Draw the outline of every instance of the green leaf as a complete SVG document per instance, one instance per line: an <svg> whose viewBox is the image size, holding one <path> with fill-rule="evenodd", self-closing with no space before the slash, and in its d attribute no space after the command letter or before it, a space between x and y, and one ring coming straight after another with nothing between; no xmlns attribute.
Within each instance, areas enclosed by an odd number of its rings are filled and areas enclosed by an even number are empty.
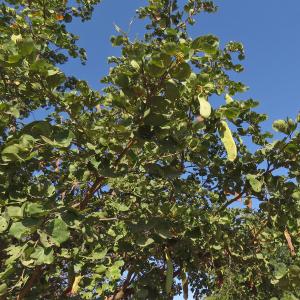
<svg viewBox="0 0 300 300"><path fill-rule="evenodd" d="M218 251L222 249L222 246L220 245L212 245L212 248Z"/></svg>
<svg viewBox="0 0 300 300"><path fill-rule="evenodd" d="M285 293L285 295L282 295L284 296L279 299L281 300L298 300L300 299L291 293L287 293L289 292Z"/></svg>
<svg viewBox="0 0 300 300"><path fill-rule="evenodd" d="M67 224L60 218L56 218L53 223L52 225L53 227L51 232L51 236L53 240L58 246L69 239L70 235L70 233Z"/></svg>
<svg viewBox="0 0 300 300"><path fill-rule="evenodd" d="M177 53L178 49L178 45L174 42L168 42L163 45L162 50L163 52L169 55L175 55Z"/></svg>
<svg viewBox="0 0 300 300"><path fill-rule="evenodd" d="M282 278L287 274L288 270L285 264L283 263L278 263L273 267L275 267L274 274L275 279L279 280L280 279Z"/></svg>
<svg viewBox="0 0 300 300"><path fill-rule="evenodd" d="M296 200L300 200L300 190L298 191L294 191L292 194L292 198Z"/></svg>
<svg viewBox="0 0 300 300"><path fill-rule="evenodd" d="M208 102L206 98L199 95L198 94L198 98L200 106L200 111L199 111L201 116L204 118L208 118L211 114L211 106L209 102Z"/></svg>
<svg viewBox="0 0 300 300"><path fill-rule="evenodd" d="M38 246L34 249L36 250L30 255L30 258L34 259L36 265L48 264L52 264L54 260L54 258L53 253L54 255L53 249L47 248L49 249L46 249L40 246Z"/></svg>
<svg viewBox="0 0 300 300"><path fill-rule="evenodd" d="M44 121L34 121L23 128L23 132L27 133L34 137L34 138L39 139L41 135L49 136L51 134L52 128L51 124L48 123L50 122Z"/></svg>
<svg viewBox="0 0 300 300"><path fill-rule="evenodd" d="M147 66L147 70L151 76L156 77L160 77L165 73L165 69L164 67L160 67L155 64L154 64L151 60Z"/></svg>
<svg viewBox="0 0 300 300"><path fill-rule="evenodd" d="M282 120L277 120L273 122L273 129L280 132L285 133L287 134L288 132L288 125L286 121Z"/></svg>
<svg viewBox="0 0 300 300"><path fill-rule="evenodd" d="M7 209L7 213L9 217L14 218L22 218L23 216L23 212L22 208L21 208L17 206L8 206Z"/></svg>
<svg viewBox="0 0 300 300"><path fill-rule="evenodd" d="M19 143L12 143L4 148L1 153L2 159L2 160L6 162L15 161L23 161L27 159L30 159L33 155L34 157L34 152L30 153L30 152L33 147L36 140L30 135L26 134L23 134L19 139Z"/></svg>
<svg viewBox="0 0 300 300"><path fill-rule="evenodd" d="M212 54L216 53L219 47L219 39L216 37L212 35L205 35L207 36L202 36L197 38L193 41L191 45L192 49L205 52L205 53Z"/></svg>
<svg viewBox="0 0 300 300"><path fill-rule="evenodd" d="M64 74L62 73L58 73L57 70L50 70L49 69L48 74L49 76L52 72L55 74L47 77L47 83L50 89L53 89L61 85L65 82L66 78Z"/></svg>
<svg viewBox="0 0 300 300"><path fill-rule="evenodd" d="M228 94L225 95L226 104L230 104L230 103L234 102L233 98Z"/></svg>
<svg viewBox="0 0 300 300"><path fill-rule="evenodd" d="M133 68L138 71L140 70L140 67L137 61L133 60L130 62L130 63Z"/></svg>
<svg viewBox="0 0 300 300"><path fill-rule="evenodd" d="M17 34L12 34L11 39L15 44L18 42L20 42L22 39L22 35L21 34L15 35Z"/></svg>
<svg viewBox="0 0 300 300"><path fill-rule="evenodd" d="M128 87L129 83L129 79L127 75L125 74L118 74L116 78L115 79L115 84L116 84L121 87L124 88Z"/></svg>
<svg viewBox="0 0 300 300"><path fill-rule="evenodd" d="M9 234L13 236L18 239L21 239L24 235L29 233L30 231L30 229L28 227L24 226L22 222L17 222L12 224L9 230Z"/></svg>
<svg viewBox="0 0 300 300"><path fill-rule="evenodd" d="M117 36L112 36L110 40L112 44L113 47L122 45L124 41L124 37L121 35Z"/></svg>
<svg viewBox="0 0 300 300"><path fill-rule="evenodd" d="M4 217L0 216L0 233L3 233L6 229L7 231L8 226L8 222L7 221Z"/></svg>
<svg viewBox="0 0 300 300"><path fill-rule="evenodd" d="M178 168L171 166L166 166L162 168L162 175L166 178L175 178L181 175L182 173Z"/></svg>
<svg viewBox="0 0 300 300"><path fill-rule="evenodd" d="M152 112L151 110L150 114L145 117L144 121L145 125L160 126L161 126L168 122L168 120L166 116L160 113Z"/></svg>
<svg viewBox="0 0 300 300"><path fill-rule="evenodd" d="M6 162L17 161L22 161L23 159L20 155L20 154L23 150L23 149L20 145L16 144L12 144L14 145L10 145L4 148L1 153L2 160Z"/></svg>
<svg viewBox="0 0 300 300"><path fill-rule="evenodd" d="M131 208L129 207L123 203L114 202L114 203L109 204L116 209L121 212L125 212L129 210Z"/></svg>
<svg viewBox="0 0 300 300"><path fill-rule="evenodd" d="M74 137L74 135L71 131L59 128L55 134L53 136L53 140L48 138L49 137L43 136L41 134L41 138L47 143L55 147L61 148L59 147L65 148L69 147Z"/></svg>
<svg viewBox="0 0 300 300"><path fill-rule="evenodd" d="M180 97L180 93L178 88L176 84L173 80L170 80L166 83L165 88L165 94L166 98L170 99L171 100L175 100L179 98Z"/></svg>
<svg viewBox="0 0 300 300"><path fill-rule="evenodd" d="M42 204L33 202L34 203L28 203L25 209L26 214L29 216L40 216L45 215L47 214L47 210L45 208Z"/></svg>
<svg viewBox="0 0 300 300"><path fill-rule="evenodd" d="M296 276L300 278L300 266L295 265L291 265L289 268L289 273L294 276Z"/></svg>
<svg viewBox="0 0 300 300"><path fill-rule="evenodd" d="M40 59L31 64L30 69L33 71L43 74L48 75L48 71L53 68L53 65L48 62L48 61L44 59Z"/></svg>
<svg viewBox="0 0 300 300"><path fill-rule="evenodd" d="M40 237L40 241L42 245L46 248L47 248L51 247L55 245L55 243L52 238L51 236L40 230L38 230L38 233Z"/></svg>
<svg viewBox="0 0 300 300"><path fill-rule="evenodd" d="M143 248L148 246L154 242L155 241L151 238L148 238L142 235L140 235L137 240L137 244L141 247Z"/></svg>
<svg viewBox="0 0 300 300"><path fill-rule="evenodd" d="M35 47L34 41L31 39L27 39L23 40L22 39L19 43L18 41L18 46L20 50L20 54L23 56L27 56L31 54L34 51Z"/></svg>
<svg viewBox="0 0 300 300"><path fill-rule="evenodd" d="M174 269L170 254L168 250L166 250L165 253L167 266L166 275L165 289L167 294L170 294L172 287L173 283L173 279Z"/></svg>
<svg viewBox="0 0 300 300"><path fill-rule="evenodd" d="M263 181L258 180L256 175L250 174L249 173L246 177L248 180L253 190L253 191L258 192L260 192L262 188L263 183L261 182Z"/></svg>
<svg viewBox="0 0 300 300"><path fill-rule="evenodd" d="M108 250L107 248L103 249L99 246L100 247L96 247L96 249L92 252L91 256L87 257L89 259L96 260L100 260L104 258L105 258L106 254L107 254Z"/></svg>
<svg viewBox="0 0 300 300"><path fill-rule="evenodd" d="M226 121L221 121L219 132L221 139L227 152L228 158L229 161L233 161L236 159L237 155L237 148L230 129Z"/></svg>
<svg viewBox="0 0 300 300"><path fill-rule="evenodd" d="M170 230L164 226L162 226L160 225L159 227L155 229L156 232L161 238L166 239L171 239L175 236L170 232Z"/></svg>
<svg viewBox="0 0 300 300"><path fill-rule="evenodd" d="M192 71L190 65L188 63L184 62L177 65L171 70L171 74L175 79L182 80L182 81L188 79Z"/></svg>
<svg viewBox="0 0 300 300"><path fill-rule="evenodd" d="M8 57L7 63L12 64L18 63L22 58L22 55L18 54L16 55L12 55Z"/></svg>
<svg viewBox="0 0 300 300"><path fill-rule="evenodd" d="M116 261L111 267L107 269L106 274L106 276L112 280L116 280L120 278L121 277L121 273L120 268L124 265L124 261L120 260L118 261Z"/></svg>
<svg viewBox="0 0 300 300"><path fill-rule="evenodd" d="M8 288L6 283L2 283L1 285L0 283L0 296L5 295L7 291L7 287Z"/></svg>

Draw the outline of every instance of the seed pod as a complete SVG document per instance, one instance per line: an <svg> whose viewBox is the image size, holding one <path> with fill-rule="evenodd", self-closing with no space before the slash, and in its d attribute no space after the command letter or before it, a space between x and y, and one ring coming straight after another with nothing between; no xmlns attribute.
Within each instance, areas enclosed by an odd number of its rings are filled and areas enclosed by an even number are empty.
<svg viewBox="0 0 300 300"><path fill-rule="evenodd" d="M211 107L210 103L206 100L206 98L199 95L198 98L200 106L200 115L204 118L208 118L211 114Z"/></svg>
<svg viewBox="0 0 300 300"><path fill-rule="evenodd" d="M227 152L228 158L229 161L233 161L236 159L237 155L237 148L230 129L226 121L221 121L221 125L219 129L219 133L222 141Z"/></svg>

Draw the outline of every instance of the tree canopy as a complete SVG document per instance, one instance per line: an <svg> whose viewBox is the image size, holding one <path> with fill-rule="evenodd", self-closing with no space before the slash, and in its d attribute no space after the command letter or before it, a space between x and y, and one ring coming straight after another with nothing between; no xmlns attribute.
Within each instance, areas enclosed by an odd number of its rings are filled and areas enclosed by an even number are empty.
<svg viewBox="0 0 300 300"><path fill-rule="evenodd" d="M91 18L94 7L100 0L4 0L0 5L0 115L0 299L170 299L181 294L184 299L300 299L300 136L299 129L300 117L275 121L272 128L281 133L281 138L276 140L271 132L263 131L261 124L268 117L255 111L258 102L252 99L240 100L238 95L248 89L245 85L230 78L230 73L243 71L244 48L241 43L232 41L221 47L217 36L207 35L191 39L188 28L195 24L194 17L201 12L212 13L218 9L212 1L196 0L148 0L147 5L137 10L137 18L147 20L144 38L131 40L119 27L110 42L121 49L120 57L109 57L111 71L101 80L105 87L100 92L90 88L88 82L64 74L59 67L71 57L86 61L85 50L77 46L78 37L67 30L66 24L77 18L86 21ZM36 110L48 113L43 120L33 122L31 116ZM211 107L211 96L219 98L218 107Z"/></svg>

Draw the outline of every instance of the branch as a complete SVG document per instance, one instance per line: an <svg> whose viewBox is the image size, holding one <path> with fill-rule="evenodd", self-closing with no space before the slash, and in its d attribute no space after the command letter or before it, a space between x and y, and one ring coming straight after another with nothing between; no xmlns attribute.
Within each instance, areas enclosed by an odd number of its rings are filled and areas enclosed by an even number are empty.
<svg viewBox="0 0 300 300"><path fill-rule="evenodd" d="M223 204L217 212L220 212L227 208L227 207L233 203L241 198L245 193L246 192L245 189L241 192L237 195L237 196L232 199L231 199Z"/></svg>
<svg viewBox="0 0 300 300"><path fill-rule="evenodd" d="M125 155L127 152L131 147L134 144L135 140L133 139L131 139L127 145L120 154L114 164L114 166L117 166L122 159Z"/></svg>
<svg viewBox="0 0 300 300"><path fill-rule="evenodd" d="M99 176L96 180L92 186L87 192L83 200L79 205L80 210L84 210L87 205L89 201L93 196L101 187L103 183L103 181L107 178L103 176ZM76 207L77 205L73 206Z"/></svg>
<svg viewBox="0 0 300 300"><path fill-rule="evenodd" d="M42 272L42 268L41 266L37 266L34 270L30 277L24 286L20 291L18 297L17 295L17 300L21 300L25 298L27 294L28 294L35 283L40 276Z"/></svg>
<svg viewBox="0 0 300 300"><path fill-rule="evenodd" d="M126 293L126 291L131 282L132 277L133 273L133 271L128 271L127 277L126 278L121 288L115 291L114 295L111 296L106 298L106 300L119 300L124 299L124 297Z"/></svg>
<svg viewBox="0 0 300 300"><path fill-rule="evenodd" d="M87 192L83 200L79 205L80 210L86 209L85 208L89 201L98 190L102 187L103 183L103 181L107 178L103 176L99 176L96 180L92 186ZM127 145L119 155L113 165L115 167L119 164L123 157L125 156L127 152L131 147L134 144L135 140L133 139L131 139L128 143Z"/></svg>
<svg viewBox="0 0 300 300"><path fill-rule="evenodd" d="M287 228L286 230L285 228L284 235L287 241L290 252L292 256L296 256L295 248L294 248L291 237Z"/></svg>
<svg viewBox="0 0 300 300"><path fill-rule="evenodd" d="M258 241L257 239L258 237L262 232L265 228L268 222L268 219L262 222L262 226L260 228L257 232L252 233L253 235L253 237L252 242L257 241Z"/></svg>

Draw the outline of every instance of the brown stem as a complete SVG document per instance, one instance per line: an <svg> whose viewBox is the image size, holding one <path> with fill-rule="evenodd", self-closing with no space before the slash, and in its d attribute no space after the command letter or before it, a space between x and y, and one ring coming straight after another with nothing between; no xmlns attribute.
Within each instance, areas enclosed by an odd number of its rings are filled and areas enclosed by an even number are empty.
<svg viewBox="0 0 300 300"><path fill-rule="evenodd" d="M114 166L117 166L119 162L120 162L127 152L131 147L134 144L135 140L133 139L131 139L127 145L120 154L114 164Z"/></svg>
<svg viewBox="0 0 300 300"><path fill-rule="evenodd" d="M41 266L37 266L34 270L30 277L23 288L20 291L17 297L17 300L21 300L25 298L26 296L30 291L33 286L39 278L40 277L42 272L42 268Z"/></svg>
<svg viewBox="0 0 300 300"><path fill-rule="evenodd" d="M109 297L105 299L107 300L119 300L124 299L126 292L127 289L131 282L132 274L133 276L133 271L129 271L127 276L121 288L115 291L114 295L113 295Z"/></svg>
<svg viewBox="0 0 300 300"><path fill-rule="evenodd" d="M230 205L241 198L245 193L247 191L243 190L242 192L237 195L237 196L232 199L231 199L225 203L221 207L218 211L219 212L223 211L225 209Z"/></svg>
<svg viewBox="0 0 300 300"><path fill-rule="evenodd" d="M83 200L79 205L80 210L84 210L87 205L89 201L95 193L99 190L103 183L103 181L107 178L103 176L99 176L94 183L87 192Z"/></svg>
<svg viewBox="0 0 300 300"><path fill-rule="evenodd" d="M285 229L284 234L284 235L287 241L290 252L292 256L296 256L296 254L294 246L292 242L292 240L290 235L288 229Z"/></svg>
<svg viewBox="0 0 300 300"><path fill-rule="evenodd" d="M252 242L256 241L258 237L262 232L265 228L268 222L268 220L265 220L262 224L262 225L258 231L253 233L253 237Z"/></svg>

